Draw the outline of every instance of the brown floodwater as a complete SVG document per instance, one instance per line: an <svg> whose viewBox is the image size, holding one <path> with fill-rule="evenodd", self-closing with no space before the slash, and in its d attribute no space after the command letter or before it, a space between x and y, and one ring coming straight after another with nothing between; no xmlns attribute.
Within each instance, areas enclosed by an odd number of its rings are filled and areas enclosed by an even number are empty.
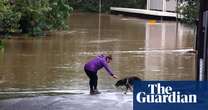
<svg viewBox="0 0 208 110"><path fill-rule="evenodd" d="M110 64L113 70L120 78L133 75L137 76L144 80L195 80L195 55L192 53L188 53L194 46L194 31L192 28L179 24L178 27L178 33L176 36L176 22L158 21L147 20L136 18L104 14L101 15L100 23L98 14L84 13L73 13L69 19L69 30L57 32L48 37L42 38L24 38L6 39L4 40L5 48L0 50L0 91L17 91L60 90L88 90L88 79L83 70L83 64L98 54L112 54L113 58L113 62ZM104 69L99 72L99 89L114 89L115 80L106 74Z"/></svg>

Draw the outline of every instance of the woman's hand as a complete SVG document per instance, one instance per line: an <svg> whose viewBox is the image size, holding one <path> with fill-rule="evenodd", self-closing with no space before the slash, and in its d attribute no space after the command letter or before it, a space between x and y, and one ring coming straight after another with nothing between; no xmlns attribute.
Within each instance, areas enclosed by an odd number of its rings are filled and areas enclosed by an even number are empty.
<svg viewBox="0 0 208 110"><path fill-rule="evenodd" d="M114 79L118 79L117 75L113 74L112 76Z"/></svg>

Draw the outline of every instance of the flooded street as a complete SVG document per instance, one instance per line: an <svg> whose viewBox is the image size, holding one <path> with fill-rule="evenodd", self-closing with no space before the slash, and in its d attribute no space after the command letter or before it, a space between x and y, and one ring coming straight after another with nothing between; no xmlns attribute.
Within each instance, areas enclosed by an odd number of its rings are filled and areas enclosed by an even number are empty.
<svg viewBox="0 0 208 110"><path fill-rule="evenodd" d="M144 80L195 80L195 54L187 52L193 49L194 43L194 34L193 29L180 24L178 26L178 35L176 35L176 22L166 22L147 20L135 18L103 14L101 17L100 26L99 23L98 14L82 13L73 13L69 19L69 31L58 32L50 37L42 38L24 38L4 40L5 44L5 49L0 51L0 98L17 97L12 92L19 92L20 96L28 95L37 96L33 94L38 94L39 97L35 97L33 101L47 102L41 107L50 105L56 99L66 99L61 103L56 103L60 106L67 106L78 105L80 98L87 102L89 100L96 100L99 102L90 102L90 104L95 104L101 102L101 108L105 108L105 105L102 105L102 101L106 102L107 106L111 106L107 102L113 100L111 104L115 103L120 105L119 101L121 97L124 101L123 108L117 106L116 110L127 110L133 101L131 100L132 95L123 96L120 89L116 89L113 84L117 81L109 77L104 70L99 72L99 89L104 91L104 93L97 97L92 97L88 95L88 79L83 70L83 66L88 60L101 53L108 54L112 54L113 58L113 62L111 64L113 71L121 78L128 76L135 75ZM23 102L26 100L32 103L32 98L21 99L12 99L0 101L0 110L9 110L8 103L14 103L19 100ZM51 93L55 93L62 96L51 96L55 98L53 101L46 95ZM78 90L81 95L70 95L74 90ZM88 105L84 105L77 110L84 108ZM40 93L42 91L46 91L44 94ZM63 107L58 110L65 110ZM54 110L57 108L51 108L50 110ZM66 110L74 110L72 108ZM72 100L73 101L72 105L70 105ZM105 97L107 99L101 99ZM39 108L33 109L38 110Z"/></svg>

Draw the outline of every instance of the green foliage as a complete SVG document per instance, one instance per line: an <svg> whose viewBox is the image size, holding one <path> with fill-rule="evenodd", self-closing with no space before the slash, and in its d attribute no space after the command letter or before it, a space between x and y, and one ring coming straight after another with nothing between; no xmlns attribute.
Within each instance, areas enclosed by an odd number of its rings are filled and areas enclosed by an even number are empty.
<svg viewBox="0 0 208 110"><path fill-rule="evenodd" d="M8 0L4 0L0 1L0 32L6 33L18 31L20 18L21 17L21 13L13 11L12 8L13 8L12 5L9 4Z"/></svg>
<svg viewBox="0 0 208 110"><path fill-rule="evenodd" d="M182 22L184 22L188 24L196 24L197 18L198 20L199 12L199 0L189 0L184 2L179 6L178 10L181 15L183 15Z"/></svg>
<svg viewBox="0 0 208 110"><path fill-rule="evenodd" d="M56 29L65 29L67 26L67 18L72 10L72 9L68 4L67 0L4 0L0 2L0 13L0 19L1 19L0 23L7 25L5 26L0 26L1 31L3 31L14 32L10 30L15 31L19 29L22 33L28 33L35 36L42 35L44 34L44 32L49 30ZM10 27L9 28L9 29L6 28Z"/></svg>
<svg viewBox="0 0 208 110"><path fill-rule="evenodd" d="M101 0L102 4L102 12L108 12L110 11L110 7L115 6L113 7L118 7L135 8L145 8L146 4L146 0ZM74 9L82 11L97 12L99 11L99 0L68 0L70 4Z"/></svg>
<svg viewBox="0 0 208 110"><path fill-rule="evenodd" d="M45 13L49 11L48 3L46 1L38 0L16 0L16 2L14 8L15 11L22 13L22 14L19 24L20 22L20 27L23 33L30 33L32 35L42 35L47 25L45 22L46 18L45 17Z"/></svg>
<svg viewBox="0 0 208 110"><path fill-rule="evenodd" d="M55 29L63 29L67 28L68 25L64 25L66 24L66 20L70 12L73 10L68 4L65 0L49 0L50 4L50 6L51 10L49 11L47 15L49 16L47 17L51 19L48 19L48 23L52 25L50 26Z"/></svg>

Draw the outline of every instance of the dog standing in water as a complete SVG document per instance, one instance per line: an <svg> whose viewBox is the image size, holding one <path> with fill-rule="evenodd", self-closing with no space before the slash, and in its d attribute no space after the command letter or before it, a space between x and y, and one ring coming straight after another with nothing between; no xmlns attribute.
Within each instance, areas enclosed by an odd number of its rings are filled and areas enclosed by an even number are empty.
<svg viewBox="0 0 208 110"><path fill-rule="evenodd" d="M125 86L126 88L125 92L123 93L126 94L128 90L134 91L133 90L132 85L133 87L133 82L136 80L141 81L141 79L135 76L130 76L132 77L127 77L117 81L115 85L117 87L121 86Z"/></svg>
<svg viewBox="0 0 208 110"><path fill-rule="evenodd" d="M117 79L117 76L114 74L113 73L111 69L108 64L112 61L112 59L111 55L106 56L104 55L99 55L97 56L93 59L87 62L84 67L85 72L89 78L90 80L89 79L90 90L90 94L92 95L96 94L100 94L100 93L97 88L97 81L98 79L97 74L98 70L102 69L104 67L108 74L114 78Z"/></svg>

